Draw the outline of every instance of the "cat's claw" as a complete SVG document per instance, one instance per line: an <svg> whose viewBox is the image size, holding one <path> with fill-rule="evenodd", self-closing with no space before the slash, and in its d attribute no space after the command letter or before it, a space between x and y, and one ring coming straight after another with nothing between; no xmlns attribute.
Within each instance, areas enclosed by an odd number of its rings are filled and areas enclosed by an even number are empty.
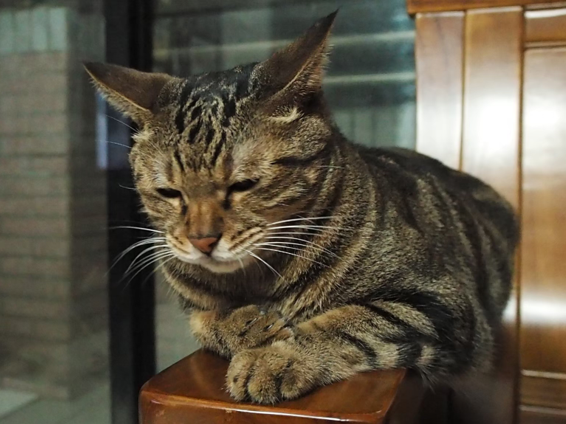
<svg viewBox="0 0 566 424"><path fill-rule="evenodd" d="M227 327L234 327L241 344L248 347L257 347L268 343L293 337L294 333L292 328L284 317L277 311L269 311L262 309L255 305L252 305L236 309L227 319Z"/></svg>

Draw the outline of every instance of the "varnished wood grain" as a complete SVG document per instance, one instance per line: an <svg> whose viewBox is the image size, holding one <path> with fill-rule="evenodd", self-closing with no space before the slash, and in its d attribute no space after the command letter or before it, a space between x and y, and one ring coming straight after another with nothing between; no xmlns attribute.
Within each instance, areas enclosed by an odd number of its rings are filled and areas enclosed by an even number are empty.
<svg viewBox="0 0 566 424"><path fill-rule="evenodd" d="M526 208L522 221L524 243L518 256L519 277L522 282L521 306L523 315L521 346L524 372L552 371L563 374L566 369L566 262L563 258L566 251L566 150L566 50L559 48L566 39L565 3L544 1L466 1L408 0L408 7L411 12L461 10L483 7L525 5L527 10L524 21L522 8L467 10L465 24L465 59L461 62L446 53L454 48L435 39L441 28L436 22L439 13L420 13L417 17L417 78L428 83L419 86L417 108L427 119L433 119L424 107L434 95L434 86L439 86L438 102L447 103L445 92L453 85L453 79L432 78L425 73L436 68L442 70L443 60L451 60L459 70L465 64L463 121L456 118L454 127L462 125L462 169L489 182L507 197L519 210ZM563 381L530 375L523 379L521 414L514 419L517 397L517 300L517 290L505 315L505 327L499 341L502 347L496 363L496 373L486 377L465 380L450 397L451 422L478 423L566 424L566 409L546 409L539 406L563 408ZM454 139L433 144L435 135L443 139L447 133L442 124L429 126L418 132L418 150L441 158L451 166L456 166ZM525 72L524 115L524 149L521 155L521 106L523 69ZM528 48L526 68L521 65L524 47ZM437 50L424 44L419 48L419 40L436 43ZM521 159L524 163L524 181L521 172ZM459 36L449 41L455 43L463 38ZM436 105L429 102L428 107L441 109Z"/></svg>
<svg viewBox="0 0 566 424"><path fill-rule="evenodd" d="M465 50L462 170L478 177L490 184L518 208L520 187L520 164L519 159L520 139L522 45L523 16L521 7L500 9L468 11L466 15L465 32ZM505 313L504 326L496 338L500 347L495 361L494 370L491 374L467 379L458 388L453 397L453 407L456 412L455 423L513 424L517 405L518 350L517 333L517 290L515 290Z"/></svg>
<svg viewBox="0 0 566 424"><path fill-rule="evenodd" d="M562 410L524 406L522 406L520 412L520 419L519 424L566 424L566 412Z"/></svg>
<svg viewBox="0 0 566 424"><path fill-rule="evenodd" d="M349 380L324 387L296 401L284 402L273 407L241 403L237 403L229 397L224 385L228 362L214 355L202 351L198 351L152 378L142 389L140 396L140 415L142 424L175 424L179 423L204 424L230 423L235 424L303 424L332 422L341 420L353 423L383 423L393 403L397 391L405 375L405 371L376 372L360 374Z"/></svg>
<svg viewBox="0 0 566 424"><path fill-rule="evenodd" d="M525 6L525 10L547 10L559 8L566 8L566 1L560 0L562 1L551 1L543 3L541 3L529 4Z"/></svg>
<svg viewBox="0 0 566 424"><path fill-rule="evenodd" d="M525 34L525 40L527 47L555 46L566 45L566 8L559 9L528 11L525 14L526 23Z"/></svg>
<svg viewBox="0 0 566 424"><path fill-rule="evenodd" d="M533 373L528 373L527 375L523 372L521 384L521 403L524 405L534 405L538 406L565 410L566 415L566 374L559 374L549 375Z"/></svg>
<svg viewBox="0 0 566 424"><path fill-rule="evenodd" d="M561 373L566 373L566 175L566 48L553 49L536 49L527 51L525 59L523 136L523 179L524 183L522 224L523 228L522 257L521 346L523 368L528 370Z"/></svg>
<svg viewBox="0 0 566 424"><path fill-rule="evenodd" d="M462 126L463 58L463 46L464 12L446 13L418 15L416 21L417 35L415 45L417 77L417 150L440 160L447 165L458 169L460 165Z"/></svg>
<svg viewBox="0 0 566 424"><path fill-rule="evenodd" d="M545 4L549 3L549 0L407 0L407 9L410 14L430 12L455 11L482 8L493 8L524 5Z"/></svg>
<svg viewBox="0 0 566 424"><path fill-rule="evenodd" d="M394 403L387 415L386 424L449 424L448 418L449 418L447 403L448 395L448 388L443 386L436 385L433 389L423 384L423 378L416 372L412 371L408 371L398 389Z"/></svg>
<svg viewBox="0 0 566 424"><path fill-rule="evenodd" d="M517 208L519 201L519 163L522 56L521 34L522 30L522 10L518 8L501 10L471 11L467 13L466 22L464 120L462 170L480 177L501 193Z"/></svg>

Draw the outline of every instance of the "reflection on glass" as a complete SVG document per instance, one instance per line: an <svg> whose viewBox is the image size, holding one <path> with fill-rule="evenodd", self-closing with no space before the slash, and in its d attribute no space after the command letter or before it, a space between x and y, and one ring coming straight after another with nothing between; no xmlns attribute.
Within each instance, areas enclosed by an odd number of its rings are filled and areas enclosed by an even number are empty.
<svg viewBox="0 0 566 424"><path fill-rule="evenodd" d="M102 51L103 21L101 17L101 1L75 1L72 8L69 1L7 1L0 2L0 424L44 424L57 423L106 424L110 423L107 367L106 222L105 174L96 165L95 124L95 99L80 63L81 59L100 59Z"/></svg>
<svg viewBox="0 0 566 424"><path fill-rule="evenodd" d="M300 35L318 19L340 8L331 40L333 47L324 89L336 120L343 133L352 140L372 146L394 146L415 148L415 101L414 24L407 15L404 0L376 1L372 0L326 1L266 0L156 0L157 17L154 26L154 69L179 76L226 69L240 64L262 60ZM164 282L158 284L157 325L159 365L162 369L196 349L196 343L190 338L188 328L177 305L169 299Z"/></svg>

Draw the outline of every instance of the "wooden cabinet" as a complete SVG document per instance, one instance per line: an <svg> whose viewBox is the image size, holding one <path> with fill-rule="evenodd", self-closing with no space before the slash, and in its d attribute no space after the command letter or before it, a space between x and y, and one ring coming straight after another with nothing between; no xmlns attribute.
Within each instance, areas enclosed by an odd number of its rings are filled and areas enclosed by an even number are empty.
<svg viewBox="0 0 566 424"><path fill-rule="evenodd" d="M416 15L417 119L417 149L489 182L509 199L522 216L522 244L518 252L514 295L506 311L500 349L494 372L484 378L464 381L450 396L452 416L449 422L474 423L566 423L566 4L523 0L477 0L455 1L408 0L408 10Z"/></svg>

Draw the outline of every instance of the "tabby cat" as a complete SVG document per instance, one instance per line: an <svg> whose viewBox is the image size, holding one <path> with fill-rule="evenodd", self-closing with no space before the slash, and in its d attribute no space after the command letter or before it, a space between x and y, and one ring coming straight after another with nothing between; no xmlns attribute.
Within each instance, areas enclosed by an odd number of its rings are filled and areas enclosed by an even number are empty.
<svg viewBox="0 0 566 424"><path fill-rule="evenodd" d="M137 189L154 229L167 280L186 306L192 330L202 346L231 360L226 383L233 398L268 404L300 396L317 387L373 369L412 368L431 379L443 379L488 369L494 346L494 334L511 291L514 251L519 240L517 220L510 205L490 187L473 177L449 168L434 159L403 149L376 149L353 144L340 133L325 102L322 87L329 33L337 13L317 21L303 36L264 62L183 78L97 63L84 64L96 86L112 104L140 125L130 157Z"/></svg>

